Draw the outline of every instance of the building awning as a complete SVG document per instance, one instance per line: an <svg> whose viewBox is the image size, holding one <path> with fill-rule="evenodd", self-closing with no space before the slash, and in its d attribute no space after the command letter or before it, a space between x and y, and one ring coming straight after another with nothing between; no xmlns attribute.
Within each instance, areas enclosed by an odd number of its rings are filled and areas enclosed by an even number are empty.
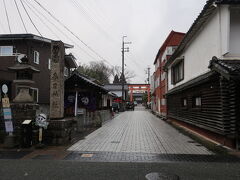
<svg viewBox="0 0 240 180"><path fill-rule="evenodd" d="M216 75L216 72L212 71L210 71L193 79L185 83L174 88L170 90L166 93L167 96L170 95L183 91L187 89L195 86L207 82Z"/></svg>
<svg viewBox="0 0 240 180"><path fill-rule="evenodd" d="M108 96L109 95L113 97L118 97L115 93L111 92L108 92Z"/></svg>
<svg viewBox="0 0 240 180"><path fill-rule="evenodd" d="M229 80L231 79L234 80L240 80L240 59L229 60L227 59L218 59L217 57L213 57L213 58L210 62L209 68L214 71L219 73L224 77Z"/></svg>
<svg viewBox="0 0 240 180"><path fill-rule="evenodd" d="M47 38L32 34L2 34L0 35L0 39L1 41L5 40L9 41L10 40L14 41L15 40L25 40L25 39L29 40L33 40L49 43L53 42L52 41L52 40ZM64 47L67 48L72 48L75 46L65 43L64 42Z"/></svg>
<svg viewBox="0 0 240 180"><path fill-rule="evenodd" d="M71 54L67 55L65 55L65 59L69 65L70 68L77 68L78 67L76 61L75 62L76 58Z"/></svg>
<svg viewBox="0 0 240 180"><path fill-rule="evenodd" d="M65 85L69 86L67 87L69 88L80 87L84 88L83 87L89 86L91 88L96 89L101 92L105 94L107 94L109 91L102 86L97 84L89 79L89 78L75 70L70 77L65 80Z"/></svg>
<svg viewBox="0 0 240 180"><path fill-rule="evenodd" d="M27 70L38 73L41 71L37 69L31 65L27 64L19 63L15 64L14 66L10 67L8 67L9 70L16 71L23 70Z"/></svg>

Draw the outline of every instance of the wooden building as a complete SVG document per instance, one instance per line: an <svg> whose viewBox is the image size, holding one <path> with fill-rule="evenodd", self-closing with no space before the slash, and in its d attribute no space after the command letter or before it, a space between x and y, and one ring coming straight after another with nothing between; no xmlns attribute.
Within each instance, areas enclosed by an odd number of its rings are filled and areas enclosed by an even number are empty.
<svg viewBox="0 0 240 180"><path fill-rule="evenodd" d="M239 111L240 107L239 98L240 48L240 1L230 0L208 0L202 11L191 27L178 47L170 59L166 62L165 67L168 78L168 90L167 95L168 119L199 133L223 145L234 148L239 148L239 118L240 120Z"/></svg>
<svg viewBox="0 0 240 180"><path fill-rule="evenodd" d="M51 44L52 40L47 38L38 36L33 34L7 34L3 35L0 35L0 59L1 63L0 68L0 86L3 84L7 84L10 90L9 95L11 100L15 97L18 90L18 88L12 83L15 78L15 74L7 69L12 66L24 56L27 56L30 61L30 65L40 70L40 73L34 76L35 85L34 83L30 90L30 94L34 97L35 102L39 104L42 109L39 109L47 114L49 110L50 94L49 90L50 88L50 81L51 59ZM77 67L75 59L71 54L67 54L64 52L65 55L64 62L65 60L63 69L65 78L67 78L70 74L70 70ZM73 48L73 45L64 44L66 50L68 48Z"/></svg>

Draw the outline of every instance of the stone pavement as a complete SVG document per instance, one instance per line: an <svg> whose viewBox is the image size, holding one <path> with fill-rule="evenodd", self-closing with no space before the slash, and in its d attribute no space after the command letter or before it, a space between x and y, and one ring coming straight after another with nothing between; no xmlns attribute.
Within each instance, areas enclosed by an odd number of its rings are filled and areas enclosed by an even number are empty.
<svg viewBox="0 0 240 180"><path fill-rule="evenodd" d="M136 108L136 111L129 111L122 113L111 121L108 122L100 128L89 135L83 140L81 140L69 148L68 150L74 152L65 158L68 159L82 160L107 161L145 161L149 160L154 162L157 159L162 160L154 157L161 155L212 155L213 153L190 138L184 135L165 122L151 114L151 113L140 108Z"/></svg>
<svg viewBox="0 0 240 180"><path fill-rule="evenodd" d="M146 180L146 175L155 172L178 176L180 180L233 180L240 179L240 163L197 163L194 162L184 163L173 162L169 163L135 163L121 162L123 163L115 162L110 163L102 162L82 162L78 161L46 160L0 160L1 167L0 169L1 179L6 180L69 180L97 180ZM171 178L163 178L167 180Z"/></svg>

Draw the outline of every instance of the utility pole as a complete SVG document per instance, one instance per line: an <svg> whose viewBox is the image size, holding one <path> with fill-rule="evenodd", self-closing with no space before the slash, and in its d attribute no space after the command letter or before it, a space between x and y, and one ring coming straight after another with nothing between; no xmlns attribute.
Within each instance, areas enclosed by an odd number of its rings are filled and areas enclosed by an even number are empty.
<svg viewBox="0 0 240 180"><path fill-rule="evenodd" d="M124 39L128 36L123 36L122 39L122 76L121 74L122 78L122 108L121 106L123 112L124 110L123 101L125 100L124 91L124 86L125 82L124 81L125 77L124 72L124 64L125 66L124 59L124 54L125 52L129 52L129 47L125 47L125 44L131 44L131 42L125 42Z"/></svg>

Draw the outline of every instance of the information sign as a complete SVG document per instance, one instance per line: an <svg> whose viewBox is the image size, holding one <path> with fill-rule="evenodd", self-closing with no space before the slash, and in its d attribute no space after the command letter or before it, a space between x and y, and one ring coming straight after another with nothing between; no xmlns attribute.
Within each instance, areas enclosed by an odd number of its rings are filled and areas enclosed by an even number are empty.
<svg viewBox="0 0 240 180"><path fill-rule="evenodd" d="M12 121L5 121L5 124L6 132L10 133L13 132L13 126Z"/></svg>
<svg viewBox="0 0 240 180"><path fill-rule="evenodd" d="M12 119L12 115L11 110L10 108L3 108L3 113L5 121L6 120L11 120Z"/></svg>

